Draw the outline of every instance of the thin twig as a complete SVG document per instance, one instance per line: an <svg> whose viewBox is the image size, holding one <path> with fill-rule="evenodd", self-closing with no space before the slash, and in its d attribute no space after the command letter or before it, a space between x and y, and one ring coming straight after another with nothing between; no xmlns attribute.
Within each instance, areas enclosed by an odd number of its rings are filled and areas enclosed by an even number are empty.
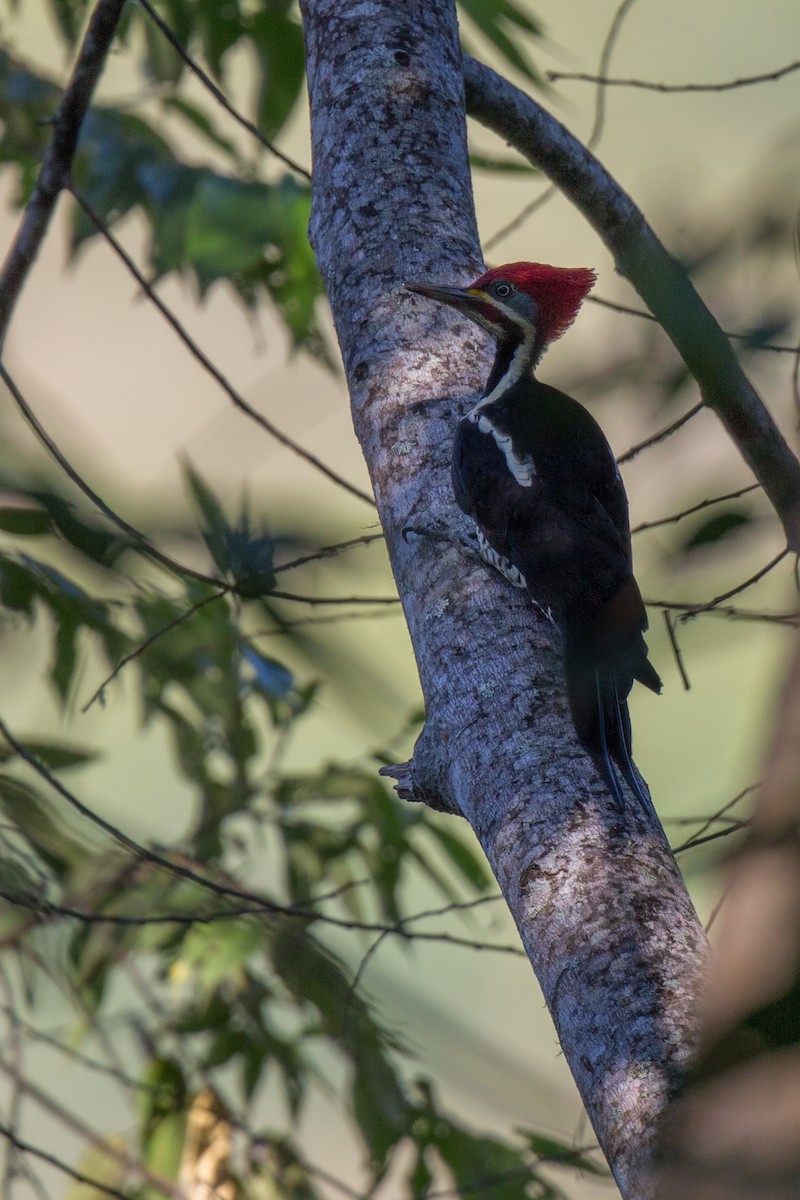
<svg viewBox="0 0 800 1200"><path fill-rule="evenodd" d="M662 93L688 93L723 92L757 84L776 81L800 69L800 61L795 61L773 71L716 83L700 83L672 84L636 79L607 78L602 72L598 75L574 72L547 71L547 79L551 82L568 80L592 83L601 87L621 87L647 90Z"/></svg>
<svg viewBox="0 0 800 1200"><path fill-rule="evenodd" d="M272 598L312 605L343 605L347 604L360 605L396 605L400 603L399 597L395 596L383 597L354 596L348 597L316 597L293 593L272 590L267 594Z"/></svg>
<svg viewBox="0 0 800 1200"><path fill-rule="evenodd" d="M385 540L385 535L382 531L378 533L361 535L344 541L327 546L274 568L273 574L277 574L337 554L342 551L361 546L369 545L376 541Z"/></svg>
<svg viewBox="0 0 800 1200"><path fill-rule="evenodd" d="M747 819L734 822L722 829L701 836L697 836L687 841L673 851L676 855L685 851L720 839L726 837L743 829L748 827L750 823Z"/></svg>
<svg viewBox="0 0 800 1200"><path fill-rule="evenodd" d="M695 405L681 416L659 431L631 447L617 458L617 464L623 464L631 460L644 450L665 440L702 411L706 405L701 401Z"/></svg>
<svg viewBox="0 0 800 1200"><path fill-rule="evenodd" d="M725 331L725 336L730 339L746 343L748 348L758 352L765 351L798 355L798 347L782 344L754 341L752 334L740 333ZM626 305L608 300L593 294L586 298L586 303L591 303L618 313L635 317L654 323L658 323L656 318L652 313Z"/></svg>
<svg viewBox="0 0 800 1200"><path fill-rule="evenodd" d="M762 568L738 585L701 605L689 606L678 618L682 623L701 613L713 609L718 605L756 584L776 567L790 552L788 548L784 548Z"/></svg>
<svg viewBox="0 0 800 1200"><path fill-rule="evenodd" d="M184 879L217 896L232 898L254 907L262 916L287 917L310 923L319 922L350 931L358 931L370 933L397 932L394 927L376 922L358 922L335 917L304 907L279 904L253 892L214 880L180 863L171 860L137 842L87 806L45 767L43 763L13 736L5 722L0 719L0 733L24 761L77 812L139 859L161 868L174 876ZM518 947L498 945L443 933L414 932L403 936L418 940L442 942L450 945L515 954L525 953ZM94 919L99 922L122 923L118 918L98 915ZM77 911L78 918L84 919L85 915Z"/></svg>
<svg viewBox="0 0 800 1200"><path fill-rule="evenodd" d="M800 626L800 610L781 612L775 612L744 609L735 606L719 605L709 609L703 608L696 610L691 602L667 601L649 599L645 601L647 607L667 610L678 613L690 611L692 616L722 616L730 619L772 623L794 628Z"/></svg>
<svg viewBox="0 0 800 1200"><path fill-rule="evenodd" d="M249 634L250 639L286 636L295 630L303 628L342 623L346 621L386 619L399 615L399 609L387 609L382 607L370 612L360 610L326 616L312 616L284 622L278 627L271 629L265 629L257 630Z"/></svg>
<svg viewBox="0 0 800 1200"><path fill-rule="evenodd" d="M248 403L208 357L174 314L161 299L103 220L74 185L70 185L71 194L90 220L105 239L148 298L158 310L191 354L222 389L237 408L260 426L282 445L303 459L337 485L374 508L374 501L372 497L348 481L276 426L267 418Z"/></svg>
<svg viewBox="0 0 800 1200"><path fill-rule="evenodd" d="M748 824L747 820L727 818L729 811L760 786L760 783L755 783L744 789L709 817L702 822L699 829L685 841L672 850L675 855L702 843L707 833L715 823L724 820L729 821L725 829L732 830L739 829Z"/></svg>
<svg viewBox="0 0 800 1200"><path fill-rule="evenodd" d="M755 483L734 491L704 500L675 514L649 522L642 522L631 530L632 535L669 524L674 524L686 517L711 506L735 499L761 487L760 483Z"/></svg>
<svg viewBox="0 0 800 1200"><path fill-rule="evenodd" d="M116 1200L130 1200L130 1193L110 1186L73 1168L63 1160L46 1150L20 1138L7 1126L0 1123L0 1136L5 1137L20 1153L29 1154L55 1168L76 1182L91 1188L104 1195L112 1197Z"/></svg>
<svg viewBox="0 0 800 1200"><path fill-rule="evenodd" d="M25 210L19 229L0 274L0 348L3 343L15 304L47 231L59 195L68 184L81 127L116 33L125 0L98 0L91 17L70 79L54 116L51 137L45 152L40 173Z"/></svg>
<svg viewBox="0 0 800 1200"><path fill-rule="evenodd" d="M8 1126L13 1136L17 1136L21 1114L21 1090L18 1080L23 1077L22 1045L20 1033L20 1022L15 1003L12 987L5 967L0 967L0 987L6 999L5 1011L9 1032L9 1060L14 1074L10 1082L11 1094L8 1106ZM10 1138L7 1145L0 1194L3 1200L12 1200L15 1178L19 1173L19 1153Z"/></svg>
<svg viewBox="0 0 800 1200"><path fill-rule="evenodd" d="M261 133L257 126L237 111L220 89L189 53L168 25L147 0L138 0L138 2L184 62L227 113L263 145L269 151L293 171L310 181L311 177L310 172L287 155Z"/></svg>
<svg viewBox="0 0 800 1200"><path fill-rule="evenodd" d="M162 552L141 532L116 513L90 486L79 474L41 424L1 360L0 362L0 378L8 389L22 415L42 444L63 471L89 501L141 551L173 573L182 577L190 577L215 586L220 586L220 580L178 562Z"/></svg>
<svg viewBox="0 0 800 1200"><path fill-rule="evenodd" d="M557 187L551 183L537 197L522 208L517 215L492 235L484 244L484 250L488 251L518 229L557 193ZM601 52L598 75L604 76L607 72L614 46L619 35L624 18L635 0L622 0L612 20ZM597 88L594 120L592 130L587 141L587 147L592 149L600 142L605 118L605 94L603 88Z"/></svg>
<svg viewBox="0 0 800 1200"><path fill-rule="evenodd" d="M120 659L111 671L102 681L80 710L84 714L102 697L105 690L128 664L141 656L156 642L183 623L202 608L226 596L231 590L223 587L219 591L192 604L184 611L148 636L131 651Z"/></svg>
<svg viewBox="0 0 800 1200"><path fill-rule="evenodd" d="M100 1150L110 1158L168 1196L172 1196L177 1200L185 1200L182 1190L170 1180L151 1169L133 1155L111 1144L77 1116L74 1110L62 1106L37 1085L27 1079L18 1079L20 1090L45 1111L53 1116L92 1146ZM0 1059L0 1073L10 1080L15 1078L14 1069ZM0 1133L10 1136L18 1146L20 1142L7 1127L0 1127ZM109 1194L125 1198L124 1193L100 1187Z"/></svg>
<svg viewBox="0 0 800 1200"><path fill-rule="evenodd" d="M665 609L663 614L668 634L676 664L684 686L684 690L688 691L691 687L673 625L669 611Z"/></svg>

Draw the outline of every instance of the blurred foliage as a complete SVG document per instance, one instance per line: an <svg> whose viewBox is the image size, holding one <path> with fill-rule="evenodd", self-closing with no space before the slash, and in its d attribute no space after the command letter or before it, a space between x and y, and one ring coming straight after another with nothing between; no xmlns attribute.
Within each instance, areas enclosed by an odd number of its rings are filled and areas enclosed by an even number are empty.
<svg viewBox="0 0 800 1200"><path fill-rule="evenodd" d="M199 105L185 93L193 74L184 59L143 9L131 3L125 13L120 34L130 46L144 46L137 60L144 89L139 111L95 104L85 120L73 176L76 188L99 218L110 228L134 210L147 220L147 273L152 282L175 270L192 281L200 299L218 281L229 283L250 310L266 296L281 317L293 347L303 349L330 367L334 361L320 329L317 308L323 289L306 233L310 211L310 190L305 169L276 175L264 145L249 137L244 144L220 130L219 109ZM302 30L293 0L162 0L154 6L181 47L196 58L215 84L225 89L243 68L253 79L254 103L248 117L267 141L279 136L297 106L305 86ZM19 203L30 194L49 135L48 121L60 101L60 86L0 50L0 161L16 164L20 177ZM504 61L529 78L542 82L514 37L521 31L540 36L540 25L521 5L505 0L461 0L465 16ZM66 47L75 51L90 7L88 0L48 0L49 12ZM73 253L99 230L84 211L74 207ZM201 166L187 160L180 140L188 130L201 142L210 161ZM530 170L524 163L483 160L482 165L504 171ZM232 122L222 113L226 130Z"/></svg>
<svg viewBox="0 0 800 1200"><path fill-rule="evenodd" d="M84 1158L69 1200L115 1194L152 1200L189 1181L211 1154L224 1200L319 1197L327 1173L307 1157L299 1132L311 1094L334 1087L362 1146L366 1191L392 1170L416 1196L439 1180L505 1200L562 1195L539 1171L540 1158L592 1169L566 1147L517 1135L505 1141L474 1133L441 1108L429 1083L359 989L340 938L356 943L348 958L362 959L372 940L403 929L408 881L423 878L446 905L485 894L492 881L474 845L423 808L401 804L377 775L378 761L318 763L299 773L285 767L285 747L314 704L323 665L273 593L292 555L310 549L257 523L246 506L234 521L206 482L189 466L185 477L199 525L176 539L192 563L208 553L208 573L166 559L148 543L89 515L55 487L7 479L0 514L0 617L4 637L48 640L48 683L65 716L77 705L86 662L107 676L88 704L102 703L121 675L135 691L142 722L165 730L174 752L176 790L192 798L182 837L154 850L108 822L63 781L94 762L93 749L56 737L6 735L0 743L0 929L17 970L0 981L33 1014L25 1036L47 1038L36 1026L38 977L47 975L74 1023L62 1050L123 1082L138 1103L124 1134L111 1131ZM311 192L304 169L275 163L266 140L281 136L305 85L301 25L291 0L159 0L155 7L178 43L224 91L244 73L261 141L242 131L208 94L199 104L195 77L180 51L139 5L127 6L119 33L136 62L142 89L138 99L94 105L84 121L73 171L74 188L89 208L72 205L72 256L99 233L91 212L111 230L132 213L145 221L144 274L152 283L174 271L189 279L201 300L213 286L226 283L251 310L266 297L279 314L292 345L331 363L317 318L322 287L307 237ZM0 49L0 160L13 168L20 205L34 187L62 86ZM463 0L472 29L528 78L536 76L514 33L539 34L535 20L510 0ZM76 52L91 7L86 0L47 0L46 6L68 53ZM121 1023L138 1049L120 1062L111 1048L121 1034L115 1000L124 980L141 998ZM283 658L262 649L265 635L309 666L303 682ZM489 170L529 170L524 164L482 159ZM335 650L325 647L325 669L336 663Z"/></svg>
<svg viewBox="0 0 800 1200"><path fill-rule="evenodd" d="M176 770L160 804L191 803L182 834L167 846L152 847L102 819L72 785L97 759L92 747L36 730L11 730L0 742L0 1000L13 1041L41 1040L124 1087L129 1118L84 1156L68 1200L96 1200L109 1194L143 1200L168 1196L213 1150L222 1200L314 1200L331 1194L329 1171L311 1157L301 1132L315 1097L328 1096L349 1122L362 1157L364 1196L391 1174L397 1195L419 1197L443 1186L500 1200L555 1199L554 1166L598 1173L595 1162L559 1141L525 1129L505 1137L469 1128L442 1105L430 1080L360 988L359 966L383 936L414 937L406 922L409 885L420 880L445 905L486 895L490 882L483 860L453 823L398 801L375 773L381 756L288 769L285 749L314 709L320 685L337 667L335 646L303 636L276 593L288 561L312 548L256 520L247 506L232 520L205 479L186 467L198 528L172 532L183 558L170 565L148 545L89 515L51 483L0 479L0 631L7 642L47 643L47 682L66 721L84 695L85 664L106 677L92 702L100 704L125 682L146 725L167 734ZM280 316L292 346L331 362L318 319L322 287L306 236L311 194L304 171L288 169L198 90L187 64L139 5L129 4L120 33L136 61L141 90L132 100L94 105L84 124L74 171L75 186L101 220L112 228L134 213L146 225L145 274L154 282L175 271L189 280L200 300L215 286L231 286L249 311L266 299ZM247 80L247 116L267 139L279 139L296 110L305 86L301 27L291 0L160 0L155 6L181 44L224 91ZM9 165L22 204L35 184L61 86L3 49L0 53L0 161ZM605 366L589 362L593 397L630 386L638 410L672 420L692 381L656 328L642 323L632 341L613 340ZM524 0L461 0L467 36L491 47L503 64L540 85L534 58L541 27ZM732 255L768 256L786 231L780 220L753 219L739 240L717 231L683 250L683 259L707 281L730 270ZM670 571L694 550L733 543L759 519L757 505L740 504L657 538ZM786 332L795 309L780 296L769 311L755 311L745 290L727 289L742 307L729 315L746 336L745 356ZM90 0L44 0L65 49L73 54L85 25ZM76 204L71 208L73 257L98 230ZM522 162L476 154L472 165L507 175L532 171ZM63 1019L61 1040L46 1032L54 988ZM208 572L182 567L209 558Z"/></svg>
<svg viewBox="0 0 800 1200"><path fill-rule="evenodd" d="M198 1097L211 1095L226 1129L223 1171L231 1197L319 1197L325 1167L310 1160L298 1132L313 1092L334 1086L363 1146L368 1191L390 1170L403 1172L403 1191L419 1196L439 1178L507 1200L563 1195L536 1165L541 1161L594 1169L564 1144L536 1142L536 1134L499 1139L476 1133L441 1108L420 1068L356 986L352 967L327 935L345 932L362 958L369 941L403 926L405 887L421 874L445 903L485 893L492 880L473 846L422 807L402 804L377 776L377 762L325 763L298 774L282 762L287 741L314 704L316 681L302 683L285 663L260 648L265 631L299 645L271 594L292 554L309 548L269 532L245 510L234 522L206 481L189 466L185 474L199 524L180 538L182 550L195 560L201 542L214 567L206 580L154 560L147 543L128 540L43 486L8 490L1 512L0 593L5 638L46 630L51 688L65 712L74 705L83 660L106 664L107 680L98 697L116 686L119 666L136 690L144 724L160 723L173 744L176 781L194 797L185 830L174 844L153 850L96 815L64 780L93 763L92 749L41 737L2 740L0 779L0 932L28 982L41 971L40 948L45 931L50 949L48 977L61 991L62 1014L73 1011L73 1051L87 1038L93 1046L113 1015L120 978L138 979L144 998L124 1020L138 1045L139 1077L129 1082L137 1101L135 1133L113 1133L79 1165L85 1179L72 1189L69 1200L96 1200L109 1186L140 1200L168 1195L156 1181L185 1179L194 1138L189 1132Z"/></svg>

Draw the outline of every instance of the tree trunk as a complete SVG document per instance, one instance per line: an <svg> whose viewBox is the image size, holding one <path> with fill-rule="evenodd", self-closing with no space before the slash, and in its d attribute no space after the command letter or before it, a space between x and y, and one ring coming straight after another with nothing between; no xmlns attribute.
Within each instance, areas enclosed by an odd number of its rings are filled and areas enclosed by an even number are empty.
<svg viewBox="0 0 800 1200"><path fill-rule="evenodd" d="M647 1196L651 1142L658 1118L679 1081L693 1041L692 1002L705 951L703 934L657 818L634 800L619 813L575 737L565 701L559 635L519 593L478 561L464 541L468 530L451 497L449 458L453 427L486 378L492 349L477 327L401 289L403 279L466 283L482 269L468 168L461 56L452 0L304 0L312 122L314 198L311 235L331 303L351 395L354 422L368 465L417 659L428 719L410 764L397 771L400 794L464 816L477 834L510 906L599 1140L625 1196Z"/></svg>

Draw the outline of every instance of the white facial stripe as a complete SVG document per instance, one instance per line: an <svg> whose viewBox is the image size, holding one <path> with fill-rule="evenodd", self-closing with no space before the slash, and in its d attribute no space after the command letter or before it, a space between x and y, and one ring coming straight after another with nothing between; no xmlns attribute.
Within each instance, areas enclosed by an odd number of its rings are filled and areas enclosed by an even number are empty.
<svg viewBox="0 0 800 1200"><path fill-rule="evenodd" d="M482 398L470 415L492 404L501 397L503 393L516 384L525 372L536 336L531 332L516 349L508 369L505 374L498 382L491 393Z"/></svg>
<svg viewBox="0 0 800 1200"><path fill-rule="evenodd" d="M536 475L536 471L533 459L529 456L519 456L516 452L511 436L500 432L493 424L487 415L481 411L484 404L480 404L470 412L469 417L477 426L480 432L491 435L504 456L509 470L518 484L523 487L530 487Z"/></svg>

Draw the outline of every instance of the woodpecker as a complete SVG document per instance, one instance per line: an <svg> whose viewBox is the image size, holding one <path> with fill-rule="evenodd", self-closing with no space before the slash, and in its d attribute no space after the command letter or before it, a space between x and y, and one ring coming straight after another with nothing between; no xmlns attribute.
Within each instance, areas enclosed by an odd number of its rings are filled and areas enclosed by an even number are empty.
<svg viewBox="0 0 800 1200"><path fill-rule="evenodd" d="M452 480L457 504L475 523L481 556L516 586L525 588L536 605L551 617L562 633L567 697L576 734L619 806L624 801L616 766L644 807L648 805L632 759L628 696L635 679L658 694L663 684L649 660L644 634L649 622L634 575L627 497L612 450L598 423L577 400L540 381L534 372L546 348L569 328L596 278L593 270L517 262L489 270L468 287L406 283L406 289L454 308L485 329L497 342L494 362L481 399L458 424L453 445Z"/></svg>

